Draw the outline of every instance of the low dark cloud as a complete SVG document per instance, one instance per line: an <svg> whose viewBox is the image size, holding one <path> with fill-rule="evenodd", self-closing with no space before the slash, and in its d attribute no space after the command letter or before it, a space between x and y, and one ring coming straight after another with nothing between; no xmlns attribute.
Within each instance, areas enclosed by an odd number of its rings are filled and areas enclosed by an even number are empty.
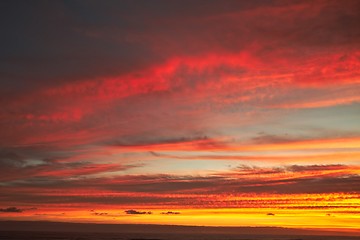
<svg viewBox="0 0 360 240"><path fill-rule="evenodd" d="M265 215L271 216L275 216L275 214L273 213L268 213Z"/></svg>
<svg viewBox="0 0 360 240"><path fill-rule="evenodd" d="M167 215L178 215L182 213L179 212L169 211L167 212L163 212L160 214Z"/></svg>
<svg viewBox="0 0 360 240"><path fill-rule="evenodd" d="M25 180L30 182L35 179L41 179L46 182L46 175L48 181L63 179L67 177L77 177L108 172L123 171L141 166L138 164L128 164L124 165L120 164L94 162L86 153L77 152L77 150L69 150L65 151L61 150L49 149L47 147L19 148L0 149L0 168L4 170L0 177L0 181L4 183L19 180Z"/></svg>
<svg viewBox="0 0 360 240"><path fill-rule="evenodd" d="M109 214L106 212L93 212L92 215L99 216L106 216Z"/></svg>
<svg viewBox="0 0 360 240"><path fill-rule="evenodd" d="M2 208L1 207L0 212L13 213L19 213L23 212L23 209L20 209L16 207L10 207L6 208Z"/></svg>
<svg viewBox="0 0 360 240"><path fill-rule="evenodd" d="M6 167L20 167L24 165L25 161L24 157L19 154L19 153L5 149L0 149L0 166L3 170Z"/></svg>
<svg viewBox="0 0 360 240"><path fill-rule="evenodd" d="M137 215L148 214L152 214L152 212L150 211L139 211L131 209L129 210L127 210L123 211L127 214L132 215Z"/></svg>
<svg viewBox="0 0 360 240"><path fill-rule="evenodd" d="M258 166L241 165L236 168L237 176L243 176L257 174L268 175L284 173L295 173L293 174L304 172L311 172L315 173L313 177L316 177L316 173L320 174L324 171L351 171L352 167L347 165L341 164L330 164L324 165L326 164L322 165L290 165L278 167L266 168L256 167Z"/></svg>
<svg viewBox="0 0 360 240"><path fill-rule="evenodd" d="M347 169L350 167L342 164L331 164L329 165L293 165L285 167L284 169L288 171L295 172L316 171L315 172L331 170L342 170Z"/></svg>

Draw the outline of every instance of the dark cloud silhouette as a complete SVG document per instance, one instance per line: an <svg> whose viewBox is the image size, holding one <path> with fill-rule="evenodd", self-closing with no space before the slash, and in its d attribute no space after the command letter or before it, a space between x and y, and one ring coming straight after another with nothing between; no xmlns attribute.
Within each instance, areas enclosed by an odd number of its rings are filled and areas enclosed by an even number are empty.
<svg viewBox="0 0 360 240"><path fill-rule="evenodd" d="M258 174L263 174L267 175L283 173L288 172L296 173L307 172L321 173L323 171L333 171L342 170L346 171L347 170L351 171L352 167L352 166L345 165L341 164L328 164L326 165L291 165L278 167L268 168L263 168L255 166L243 165L241 165L236 168L238 172L238 175L251 175L255 173Z"/></svg>
<svg viewBox="0 0 360 240"><path fill-rule="evenodd" d="M167 215L177 215L182 213L179 212L169 211L167 212L163 212L160 214Z"/></svg>
<svg viewBox="0 0 360 240"><path fill-rule="evenodd" d="M131 209L132 210L127 210L123 211L127 214L132 215L136 215L140 214L138 215L147 214L152 214L152 212L150 211L145 212L147 211L139 211Z"/></svg>
<svg viewBox="0 0 360 240"><path fill-rule="evenodd" d="M9 207L7 208L0 208L0 212L13 213L19 213L23 212L23 209L20 209L16 207Z"/></svg>
<svg viewBox="0 0 360 240"><path fill-rule="evenodd" d="M295 172L315 171L319 171L334 170L342 170L347 169L350 167L342 164L331 164L329 165L293 165L285 167L284 169L288 171Z"/></svg>
<svg viewBox="0 0 360 240"><path fill-rule="evenodd" d="M24 157L22 156L18 153L10 150L4 149L0 149L0 166L2 169L6 167L20 167L24 165L25 161Z"/></svg>

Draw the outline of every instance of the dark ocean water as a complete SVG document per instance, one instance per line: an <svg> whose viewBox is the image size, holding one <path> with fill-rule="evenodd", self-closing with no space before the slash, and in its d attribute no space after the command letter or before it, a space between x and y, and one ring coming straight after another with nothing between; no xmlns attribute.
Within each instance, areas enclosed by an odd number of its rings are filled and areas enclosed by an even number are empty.
<svg viewBox="0 0 360 240"><path fill-rule="evenodd" d="M325 236L286 236L264 235L241 235L207 234L140 234L133 233L129 234L123 233L79 233L73 232L69 233L59 232L12 232L2 231L0 234L0 240L360 240L360 237Z"/></svg>

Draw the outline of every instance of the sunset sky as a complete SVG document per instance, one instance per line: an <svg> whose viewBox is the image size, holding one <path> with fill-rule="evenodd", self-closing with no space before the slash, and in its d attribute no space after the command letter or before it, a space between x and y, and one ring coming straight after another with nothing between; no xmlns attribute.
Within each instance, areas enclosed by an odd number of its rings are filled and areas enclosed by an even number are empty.
<svg viewBox="0 0 360 240"><path fill-rule="evenodd" d="M38 220L107 223L137 223L219 226L264 226L356 230L360 227L360 1L320 1L252 0L247 1L213 0L45 1L8 0L0 3L0 220Z"/></svg>

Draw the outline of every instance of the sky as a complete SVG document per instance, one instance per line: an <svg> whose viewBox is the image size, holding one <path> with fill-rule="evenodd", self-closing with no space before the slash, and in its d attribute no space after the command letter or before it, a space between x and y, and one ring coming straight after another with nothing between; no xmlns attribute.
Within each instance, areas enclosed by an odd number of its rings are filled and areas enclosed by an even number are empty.
<svg viewBox="0 0 360 240"><path fill-rule="evenodd" d="M266 226L331 229L355 231L360 228L360 3L354 0L270 1L195 0L79 1L13 0L0 2L0 220L36 220L75 222L196 225L211 226Z"/></svg>

